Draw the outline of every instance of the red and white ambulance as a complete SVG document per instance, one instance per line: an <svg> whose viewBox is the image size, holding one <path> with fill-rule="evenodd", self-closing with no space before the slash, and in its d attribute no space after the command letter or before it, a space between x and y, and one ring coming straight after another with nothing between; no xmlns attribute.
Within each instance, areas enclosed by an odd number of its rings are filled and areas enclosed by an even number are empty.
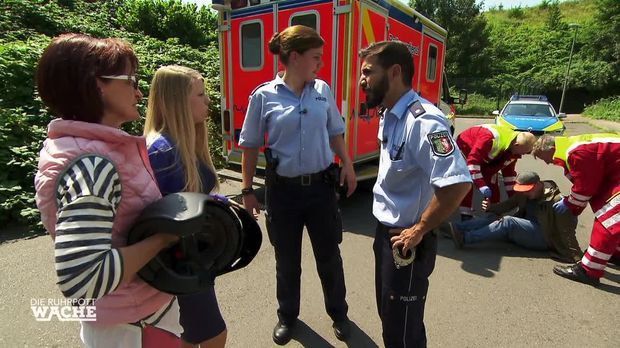
<svg viewBox="0 0 620 348"><path fill-rule="evenodd" d="M293 25L307 25L317 30L326 43L324 47L324 65L317 76L329 84L346 125L345 140L360 180L376 176L379 152L377 136L379 117L377 109L368 109L365 105L365 95L358 85L361 62L357 52L373 42L387 40L399 40L407 44L414 58L415 73L412 87L423 97L439 106L453 123L455 98L450 97L444 73L446 30L397 0L282 0L278 1L262 0L213 0L213 8L219 11L219 46L221 61L221 102L224 157L232 164L241 164L241 155L238 140L247 108L250 94L260 84L272 80L277 72L281 70L277 58L268 51L268 43L273 34ZM264 159L260 159L258 165L264 165Z"/></svg>

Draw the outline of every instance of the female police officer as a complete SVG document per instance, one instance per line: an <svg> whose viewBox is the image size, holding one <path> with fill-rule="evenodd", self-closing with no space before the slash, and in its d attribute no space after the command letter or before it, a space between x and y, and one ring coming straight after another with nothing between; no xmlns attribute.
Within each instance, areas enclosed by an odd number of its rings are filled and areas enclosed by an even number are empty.
<svg viewBox="0 0 620 348"><path fill-rule="evenodd" d="M335 177L331 165L335 152L342 161L340 184L348 183L348 196L355 190L356 182L353 166L346 151L343 137L344 123L337 109L329 87L325 82L316 78L318 71L321 67L324 41L314 29L300 25L290 27L274 35L268 44L272 54L277 54L285 69L271 81L259 86L251 95L248 109L238 144L244 148L242 161L243 193L244 206L251 213L258 212L258 203L252 189L252 180L255 172L259 148L268 134L266 156L268 160L266 205L267 209L267 226L270 242L275 248L278 309L278 322L273 332L273 341L281 345L288 343L299 312L300 302L301 251L302 232L305 224L311 241L324 294L326 310L334 322L334 331L338 339L345 340L350 331L347 315L348 306L345 300L345 288L342 261L338 245L342 239L342 227L335 194Z"/></svg>
<svg viewBox="0 0 620 348"><path fill-rule="evenodd" d="M437 245L436 237L430 231L436 227L454 211L471 186L472 180L462 155L454 143L444 116L439 109L415 93L411 88L413 73L412 57L406 44L391 41L373 44L361 52L362 62L360 84L366 94L368 107L384 106L387 110L380 122L378 137L381 141L380 165L376 183L374 187L373 213L378 221L374 245L377 306L382 323L384 345L389 348L427 347L423 317L429 277L434 267ZM414 247L416 252L413 263L404 262L401 256Z"/></svg>

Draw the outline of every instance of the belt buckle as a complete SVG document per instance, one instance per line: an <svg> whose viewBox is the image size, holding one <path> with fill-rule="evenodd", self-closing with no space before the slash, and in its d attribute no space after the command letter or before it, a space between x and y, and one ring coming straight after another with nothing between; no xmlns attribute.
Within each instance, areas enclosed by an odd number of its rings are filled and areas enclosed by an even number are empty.
<svg viewBox="0 0 620 348"><path fill-rule="evenodd" d="M310 186L311 184L311 175L301 175L301 185L304 186Z"/></svg>

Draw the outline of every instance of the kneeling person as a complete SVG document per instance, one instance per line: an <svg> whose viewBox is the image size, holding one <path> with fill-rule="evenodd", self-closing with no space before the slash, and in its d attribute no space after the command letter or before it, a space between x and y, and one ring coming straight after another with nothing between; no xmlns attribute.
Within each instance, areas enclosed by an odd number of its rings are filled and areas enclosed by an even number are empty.
<svg viewBox="0 0 620 348"><path fill-rule="evenodd" d="M525 248L537 250L549 250L554 258L567 262L574 262L578 260L581 252L575 234L577 220L568 213L558 214L553 208L553 204L561 200L560 191L556 183L550 180L542 182L536 172L525 172L518 175L514 189L517 194L503 202L488 206L483 203L483 209L489 213L484 216L463 222L447 225L443 228L449 228L456 246L460 249L463 245L476 243L486 240L502 240L511 242ZM513 215L504 215L517 208Z"/></svg>

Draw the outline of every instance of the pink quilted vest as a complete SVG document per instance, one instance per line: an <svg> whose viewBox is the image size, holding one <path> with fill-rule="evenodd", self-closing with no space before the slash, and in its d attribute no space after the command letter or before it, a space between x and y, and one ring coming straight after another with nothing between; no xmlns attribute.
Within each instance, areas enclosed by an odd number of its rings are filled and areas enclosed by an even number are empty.
<svg viewBox="0 0 620 348"><path fill-rule="evenodd" d="M55 119L48 125L48 136L40 153L38 171L35 177L36 203L41 213L42 223L54 239L58 206L56 191L60 177L78 156L90 154L100 155L112 161L119 175L121 183L121 199L114 220L112 232L112 247L117 248L126 246L127 234L137 217L146 205L161 198L148 158L145 140L143 137L132 136L119 129L103 125L84 122ZM136 322L153 313L170 302L173 296L156 290L136 276L131 281L120 284L117 290L104 296L95 302L97 319L97 324L110 325Z"/></svg>

